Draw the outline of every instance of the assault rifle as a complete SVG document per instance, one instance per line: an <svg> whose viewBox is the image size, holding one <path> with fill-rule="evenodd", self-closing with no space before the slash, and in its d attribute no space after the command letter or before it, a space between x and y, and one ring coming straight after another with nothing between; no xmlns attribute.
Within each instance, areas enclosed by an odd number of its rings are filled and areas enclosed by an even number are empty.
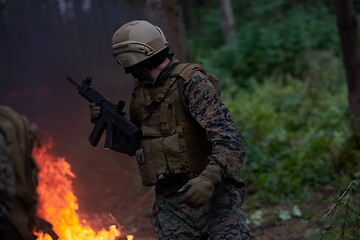
<svg viewBox="0 0 360 240"><path fill-rule="evenodd" d="M124 117L125 113L122 111L125 104L125 102L121 101L116 105L111 102L90 86L93 78L88 77L80 84L69 77L67 79L77 87L78 93L91 103L94 103L102 108L101 109L100 117L95 120L95 126L92 131L89 140L92 146L96 147L105 129L106 133L105 148L110 149L133 156L140 143L142 132L141 130L126 118Z"/></svg>

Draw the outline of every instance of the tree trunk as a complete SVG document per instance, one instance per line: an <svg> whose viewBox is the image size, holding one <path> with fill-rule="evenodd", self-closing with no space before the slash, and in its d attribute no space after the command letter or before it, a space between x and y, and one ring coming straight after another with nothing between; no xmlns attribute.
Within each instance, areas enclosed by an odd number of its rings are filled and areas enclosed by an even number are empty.
<svg viewBox="0 0 360 240"><path fill-rule="evenodd" d="M349 94L349 103L350 113L352 117L352 128L354 129L359 126L360 112L360 52L357 36L357 24L356 20L354 7L353 0L334 0L335 8L336 9L337 23L339 31L340 36L345 68Z"/></svg>
<svg viewBox="0 0 360 240"><path fill-rule="evenodd" d="M181 61L188 61L188 57L186 40L186 36L183 18L182 12L182 8L179 0L146 0L149 16L150 22L162 29L169 42L170 50L175 53L175 57Z"/></svg>
<svg viewBox="0 0 360 240"><path fill-rule="evenodd" d="M182 5L182 10L185 28L188 30L195 31L197 30L199 25L200 25L200 9L202 5L201 4L199 0L183 0L181 1Z"/></svg>
<svg viewBox="0 0 360 240"><path fill-rule="evenodd" d="M231 0L219 0L219 6L221 14L221 26L222 28L225 41L226 44L234 44L236 39L235 40L236 29L234 17L233 12L232 4Z"/></svg>

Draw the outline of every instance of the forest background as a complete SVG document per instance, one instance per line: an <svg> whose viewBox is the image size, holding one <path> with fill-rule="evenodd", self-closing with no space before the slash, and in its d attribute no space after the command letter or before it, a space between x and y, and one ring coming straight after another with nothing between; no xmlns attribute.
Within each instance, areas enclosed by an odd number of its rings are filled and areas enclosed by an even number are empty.
<svg viewBox="0 0 360 240"><path fill-rule="evenodd" d="M233 1L234 21L235 28L233 36L228 36L218 23L221 13L215 6L202 8L201 20L195 31L190 31L188 40L191 60L203 62L207 68L221 77L225 101L229 107L247 146L247 155L243 173L244 179L249 183L246 201L246 207L253 213L249 217L250 222L258 226L276 224L277 219L286 220L298 218L296 223L292 222L286 239L359 239L359 191L360 161L359 128L352 129L346 77L336 15L335 1L256 1ZM320 210L317 206L325 201L333 202L333 208ZM360 2L353 0L355 12L359 12ZM320 219L326 228L317 228L315 222ZM269 231L265 230L259 236L268 235Z"/></svg>
<svg viewBox="0 0 360 240"><path fill-rule="evenodd" d="M129 199L151 196L146 188L141 187L133 159L124 157L122 161L133 161L126 171L123 166L113 168L114 177L109 181L131 182L134 191L125 193L125 183L120 186L114 186L101 193L102 185L84 190L94 178L104 180L99 173L99 159L89 156L104 154L97 149L88 150L86 138L92 126L89 122L86 103L75 94L69 95L63 94L74 90L64 84L66 74L75 74L75 78L82 78L89 74L94 77L94 86L113 99L120 97L112 91L117 89L123 99L128 100L133 80L121 73L111 57L109 46L112 33L123 23L137 18L148 19L159 25L169 38L172 49L181 60L203 63L208 71L220 77L223 100L228 106L247 147L243 176L248 185L244 208L255 239L360 239L360 198L359 189L360 167L360 131L354 120L349 104L349 94L338 27L334 1L321 0L317 1L298 0L194 1L37 1L2 0L0 24L0 56L1 102L14 107L34 119L58 144L54 151L73 160L72 164L78 179L75 186L82 202L89 213L93 206L86 200L88 195L103 197L108 201L105 209L109 209L132 229L139 228L137 219L148 218L151 210L151 199L141 206L142 210L134 212L126 211L128 218L116 211L124 210L123 203L108 203L114 201L130 203ZM118 160L113 153L108 153L109 160L104 160L103 165L119 166ZM353 0L355 13L360 15L360 1ZM84 170L84 161L80 156L89 163ZM75 123L72 117L81 115ZM121 198L116 198L113 194L121 194ZM117 79L122 75L122 85ZM69 129L62 132L58 128ZM120 176L127 176L127 181Z"/></svg>

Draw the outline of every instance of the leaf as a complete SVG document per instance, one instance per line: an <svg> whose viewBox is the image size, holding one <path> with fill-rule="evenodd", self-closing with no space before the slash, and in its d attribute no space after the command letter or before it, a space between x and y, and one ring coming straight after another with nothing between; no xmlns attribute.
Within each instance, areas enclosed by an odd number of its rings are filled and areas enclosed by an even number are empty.
<svg viewBox="0 0 360 240"><path fill-rule="evenodd" d="M292 218L289 211L288 210L280 209L279 211L279 215L278 215L280 219L284 221L289 220Z"/></svg>
<svg viewBox="0 0 360 240"><path fill-rule="evenodd" d="M249 219L251 223L255 224L256 226L260 226L264 220L263 219L263 212L261 209L254 212L254 213L250 215Z"/></svg>
<svg viewBox="0 0 360 240"><path fill-rule="evenodd" d="M292 209L292 215L296 217L301 217L302 216L302 212L298 206L296 205L294 205Z"/></svg>

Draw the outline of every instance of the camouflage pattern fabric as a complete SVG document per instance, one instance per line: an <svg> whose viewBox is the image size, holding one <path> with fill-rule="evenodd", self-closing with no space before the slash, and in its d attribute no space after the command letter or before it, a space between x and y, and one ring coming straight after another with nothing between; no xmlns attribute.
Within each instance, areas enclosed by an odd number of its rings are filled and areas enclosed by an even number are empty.
<svg viewBox="0 0 360 240"><path fill-rule="evenodd" d="M36 237L33 233L33 225L35 218L36 207L38 199L38 195L36 191L38 167L35 161L31 155L34 142L37 138L36 129L37 131L36 125L28 120L25 116L18 113L11 108L7 106L0 105L0 129L2 130L3 136L7 141L7 146L12 167L15 177L16 194L15 198L12 202L11 207L10 225L5 229L4 234L1 239L7 239L11 240L20 239L25 239L27 240L36 239Z"/></svg>
<svg viewBox="0 0 360 240"><path fill-rule="evenodd" d="M218 176L220 181L224 178L232 180L240 185L244 184L242 179L240 177L240 172L245 152L244 145L240 137L236 127L230 116L230 112L227 107L223 104L212 83L203 72L198 71L190 76L189 80L184 82L185 90L184 94L187 98L190 111L192 115L201 126L206 129L207 134L207 138L212 144L212 152L208 159L208 164L205 171Z"/></svg>
<svg viewBox="0 0 360 240"><path fill-rule="evenodd" d="M14 201L15 197L16 190L15 179L15 175L13 171L13 167L10 159L6 141L0 127L0 235L3 236L4 229L8 227L10 223L11 207Z"/></svg>
<svg viewBox="0 0 360 240"><path fill-rule="evenodd" d="M184 95L188 105L191 114L194 118L206 131L208 141L212 143L212 152L208 159L208 163L205 172L206 175L213 175L217 177L217 182L221 182L224 178L234 182L240 186L244 186L244 182L241 178L241 169L245 153L245 147L243 142L234 123L231 118L229 110L222 102L220 97L210 79L202 71L195 71L184 83ZM169 76L176 66L179 61L173 60L160 74L156 82L161 82Z"/></svg>
<svg viewBox="0 0 360 240"><path fill-rule="evenodd" d="M228 109L222 102L220 97L210 79L202 71L195 71L184 83L184 95L191 114L198 123L206 130L206 134L208 141L212 143L212 151L208 158L208 163L203 173L214 177L213 181L217 183L215 192L209 204L202 207L197 207L193 208L179 202L184 193L174 193L173 188L178 189L173 183L168 186L169 191L161 187L162 190L157 192L151 220L159 236L159 239L230 239L245 240L250 239L250 235L243 212L241 208L242 200L242 190L245 185L240 173L245 153L244 144L231 117ZM176 66L177 61L175 60L168 65L162 72L157 80L161 82L166 78Z"/></svg>
<svg viewBox="0 0 360 240"><path fill-rule="evenodd" d="M169 195L163 194L157 194L154 205L151 221L155 228L160 240L168 240L177 239L184 240L197 239L220 240L250 240L250 235L249 230L246 224L245 217L241 209L242 197L240 189L233 184L229 183L223 183L218 185L210 203L204 206L192 208L184 204L178 204L183 193L177 193Z"/></svg>

